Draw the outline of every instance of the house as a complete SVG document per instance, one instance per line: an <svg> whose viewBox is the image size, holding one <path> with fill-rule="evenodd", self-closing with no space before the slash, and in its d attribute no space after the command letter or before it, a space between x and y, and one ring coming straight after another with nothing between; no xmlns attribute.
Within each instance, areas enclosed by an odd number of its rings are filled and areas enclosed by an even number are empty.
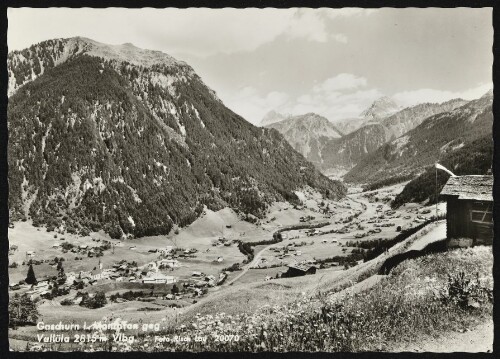
<svg viewBox="0 0 500 359"><path fill-rule="evenodd" d="M80 249L84 250L88 248L88 245L86 244L82 244L84 245L79 245L79 249Z"/></svg>
<svg viewBox="0 0 500 359"><path fill-rule="evenodd" d="M66 283L70 284L74 284L73 283L77 278L76 274L74 272L70 272L66 274Z"/></svg>
<svg viewBox="0 0 500 359"><path fill-rule="evenodd" d="M493 217L492 213L493 207L493 176L489 175L468 175L466 176L454 176L450 177L440 193L441 197L446 199L447 203L447 242L449 247L464 246L469 246L479 244L492 244L493 240Z"/></svg>
<svg viewBox="0 0 500 359"><path fill-rule="evenodd" d="M295 264L290 264L289 263L287 272L286 272L281 276L284 277L291 277L307 275L311 274L315 274L317 269L315 265L303 263L297 263Z"/></svg>
<svg viewBox="0 0 500 359"><path fill-rule="evenodd" d="M170 268L176 268L180 266L180 264L178 260L174 259L165 259L158 261L158 266L162 266Z"/></svg>
<svg viewBox="0 0 500 359"><path fill-rule="evenodd" d="M44 281L39 281L33 288L38 291L43 290L44 290L48 289L49 285L48 281Z"/></svg>
<svg viewBox="0 0 500 359"><path fill-rule="evenodd" d="M161 252L164 252L166 254L170 253L174 250L174 246L166 246L164 250Z"/></svg>
<svg viewBox="0 0 500 359"><path fill-rule="evenodd" d="M78 276L80 280L81 279L86 278L90 278L91 276L90 272L86 271L80 271Z"/></svg>
<svg viewBox="0 0 500 359"><path fill-rule="evenodd" d="M159 272L153 272L155 273L151 273L147 276L142 279L142 283L151 283L168 284L175 283L177 282L177 278L173 276L166 276Z"/></svg>
<svg viewBox="0 0 500 359"><path fill-rule="evenodd" d="M156 262L151 262L149 263L144 266L146 270L150 271L155 270L157 270L158 266L157 266Z"/></svg>
<svg viewBox="0 0 500 359"><path fill-rule="evenodd" d="M99 269L94 269L96 270L92 270L90 274L92 279L95 280L105 279L103 277L103 272ZM109 275L108 276L109 278Z"/></svg>

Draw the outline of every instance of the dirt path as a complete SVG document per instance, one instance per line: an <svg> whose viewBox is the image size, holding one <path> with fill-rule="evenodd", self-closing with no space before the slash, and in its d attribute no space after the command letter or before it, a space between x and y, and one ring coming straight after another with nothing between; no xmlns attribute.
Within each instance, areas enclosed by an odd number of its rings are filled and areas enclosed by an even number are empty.
<svg viewBox="0 0 500 359"><path fill-rule="evenodd" d="M429 231L429 232L418 239L408 248L408 251L413 250L422 250L429 244L446 238L446 221L442 220L443 221L437 221L438 225Z"/></svg>
<svg viewBox="0 0 500 359"><path fill-rule="evenodd" d="M245 275L247 271L258 263L262 254L270 248L274 246L281 245L283 243L279 242L277 243L271 244L268 246L264 248L257 253L252 261L246 265L238 275L228 282L225 283L224 286L228 286L232 284L244 275Z"/></svg>
<svg viewBox="0 0 500 359"><path fill-rule="evenodd" d="M405 351L416 352L492 352L493 344L493 320L489 320L468 331L462 332L447 332L437 338L429 337L427 336L420 339L418 343L406 343L389 349L389 351L401 352Z"/></svg>

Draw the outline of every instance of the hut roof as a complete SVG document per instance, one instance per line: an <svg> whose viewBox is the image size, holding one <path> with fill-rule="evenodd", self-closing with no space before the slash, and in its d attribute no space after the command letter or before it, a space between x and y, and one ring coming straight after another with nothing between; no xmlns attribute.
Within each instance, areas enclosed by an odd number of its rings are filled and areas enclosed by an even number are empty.
<svg viewBox="0 0 500 359"><path fill-rule="evenodd" d="M293 264L289 264L287 267L296 269L300 271L306 272L310 269L312 268L316 268L317 267L311 264L301 263L295 263Z"/></svg>
<svg viewBox="0 0 500 359"><path fill-rule="evenodd" d="M460 199L467 200L494 201L492 193L493 187L493 176L489 175L468 175L466 176L460 176L450 177L441 192L441 196L456 196Z"/></svg>

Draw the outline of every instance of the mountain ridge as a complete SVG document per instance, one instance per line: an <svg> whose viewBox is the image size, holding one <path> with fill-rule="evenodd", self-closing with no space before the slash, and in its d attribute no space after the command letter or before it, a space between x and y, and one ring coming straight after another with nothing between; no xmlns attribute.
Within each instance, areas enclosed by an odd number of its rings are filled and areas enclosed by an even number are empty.
<svg viewBox="0 0 500 359"><path fill-rule="evenodd" d="M493 96L488 93L478 99L467 102L463 105L446 112L442 112L428 117L417 126L403 135L385 144L374 152L362 159L344 178L347 182L362 183L372 183L385 180L390 177L402 177L419 174L425 167L439 160L440 156L456 150L480 137L490 134L493 121L492 108Z"/></svg>

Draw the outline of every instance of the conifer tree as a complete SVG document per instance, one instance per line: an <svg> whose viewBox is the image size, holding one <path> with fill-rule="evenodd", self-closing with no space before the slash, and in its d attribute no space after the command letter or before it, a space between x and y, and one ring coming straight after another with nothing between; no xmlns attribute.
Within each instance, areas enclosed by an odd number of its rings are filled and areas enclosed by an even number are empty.
<svg viewBox="0 0 500 359"><path fill-rule="evenodd" d="M33 265L31 263L28 270L27 276L25 280L26 283L31 285L35 285L38 283L33 269Z"/></svg>

